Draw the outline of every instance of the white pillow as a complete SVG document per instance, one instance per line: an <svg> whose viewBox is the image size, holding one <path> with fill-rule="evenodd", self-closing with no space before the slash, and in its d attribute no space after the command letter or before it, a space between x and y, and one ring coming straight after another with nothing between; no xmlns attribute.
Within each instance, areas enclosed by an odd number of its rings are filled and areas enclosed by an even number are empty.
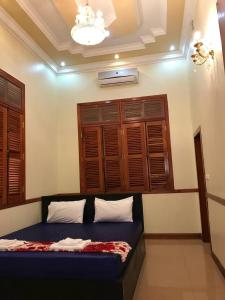
<svg viewBox="0 0 225 300"><path fill-rule="evenodd" d="M104 199L95 198L95 215L94 222L133 222L132 214L133 198L134 197L129 197L121 200L111 201L102 200Z"/></svg>
<svg viewBox="0 0 225 300"><path fill-rule="evenodd" d="M49 206L48 207L48 212L47 223L83 223L84 208L86 201L84 198L83 200L75 201L65 201L51 202Z"/></svg>

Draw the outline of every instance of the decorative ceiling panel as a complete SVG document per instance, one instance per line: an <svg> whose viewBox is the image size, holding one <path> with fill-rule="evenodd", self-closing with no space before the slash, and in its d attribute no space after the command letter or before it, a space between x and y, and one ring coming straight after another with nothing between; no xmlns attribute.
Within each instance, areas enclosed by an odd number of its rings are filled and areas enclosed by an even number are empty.
<svg viewBox="0 0 225 300"><path fill-rule="evenodd" d="M112 60L115 53L119 53L121 59L124 59L146 55L155 55L167 52L171 44L175 45L176 49L179 49L180 43L183 20L185 0L122 0L89 0L89 4L92 5L95 10L99 9L103 11L105 19L111 34L104 42L96 46L82 46L75 43L70 36L70 32L71 28L74 24L77 11L77 2L82 0L8 0L0 0L0 7L4 10L5 14L9 15L23 31L27 33L33 40L58 66L61 60L65 61L67 66L79 65Z"/></svg>

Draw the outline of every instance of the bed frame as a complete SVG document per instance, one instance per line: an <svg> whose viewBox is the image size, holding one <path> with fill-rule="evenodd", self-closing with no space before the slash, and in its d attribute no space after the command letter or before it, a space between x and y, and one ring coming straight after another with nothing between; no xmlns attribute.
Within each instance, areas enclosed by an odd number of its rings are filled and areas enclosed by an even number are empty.
<svg viewBox="0 0 225 300"><path fill-rule="evenodd" d="M135 289L145 254L145 246L143 234L144 229L143 220L142 194L129 194L95 195L60 195L43 197L42 202L42 221L45 222L47 217L48 207L51 201L76 201L82 199L87 199L88 205L85 206L84 217L84 222L92 222L94 214L94 200L95 196L109 200L117 200L131 196L134 196L133 211L133 219L142 221L143 230L137 245L133 252L125 269L121 277L116 280L92 280L72 278L58 279L30 279L26 278L22 279L1 279L0 284L0 291L3 296L4 294L4 300L52 300L65 300L69 299L80 300L132 300Z"/></svg>

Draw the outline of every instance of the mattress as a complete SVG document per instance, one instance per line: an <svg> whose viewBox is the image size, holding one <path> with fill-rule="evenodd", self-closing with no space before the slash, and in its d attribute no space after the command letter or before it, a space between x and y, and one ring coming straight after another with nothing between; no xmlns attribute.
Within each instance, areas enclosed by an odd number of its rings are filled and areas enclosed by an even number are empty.
<svg viewBox="0 0 225 300"><path fill-rule="evenodd" d="M67 237L74 238L90 239L93 241L100 241L104 242L111 241L124 241L130 244L132 250L129 254L126 261L123 264L119 255L108 253L81 253L75 252L71 253L65 252L0 252L0 278L55 278L98 279L118 279L124 271L129 261L141 235L143 230L143 226L141 221L130 223L97 223L75 224L50 224L42 223L32 226L26 228L5 236L2 238L13 239L20 239L30 241L57 241Z"/></svg>

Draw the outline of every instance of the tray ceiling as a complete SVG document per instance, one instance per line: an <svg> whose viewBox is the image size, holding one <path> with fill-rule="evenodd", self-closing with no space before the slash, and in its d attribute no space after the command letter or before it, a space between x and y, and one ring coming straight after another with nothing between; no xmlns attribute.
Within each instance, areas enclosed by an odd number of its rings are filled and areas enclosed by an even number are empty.
<svg viewBox="0 0 225 300"><path fill-rule="evenodd" d="M51 61L55 65L59 67L62 60L69 66L83 65L100 62L113 61L115 52L119 54L121 60L148 55L156 55L162 53L167 53L172 43L178 51L180 45L184 14L185 0L112 0L89 0L89 4L95 9L102 9L107 27L110 32L110 37L99 45L93 46L82 46L75 43L71 38L70 31L74 23L77 10L77 3L82 2L86 3L85 0L12 0L0 0L0 16L5 16L1 18L6 20L6 16L18 26L18 29L22 30L43 52Z"/></svg>

